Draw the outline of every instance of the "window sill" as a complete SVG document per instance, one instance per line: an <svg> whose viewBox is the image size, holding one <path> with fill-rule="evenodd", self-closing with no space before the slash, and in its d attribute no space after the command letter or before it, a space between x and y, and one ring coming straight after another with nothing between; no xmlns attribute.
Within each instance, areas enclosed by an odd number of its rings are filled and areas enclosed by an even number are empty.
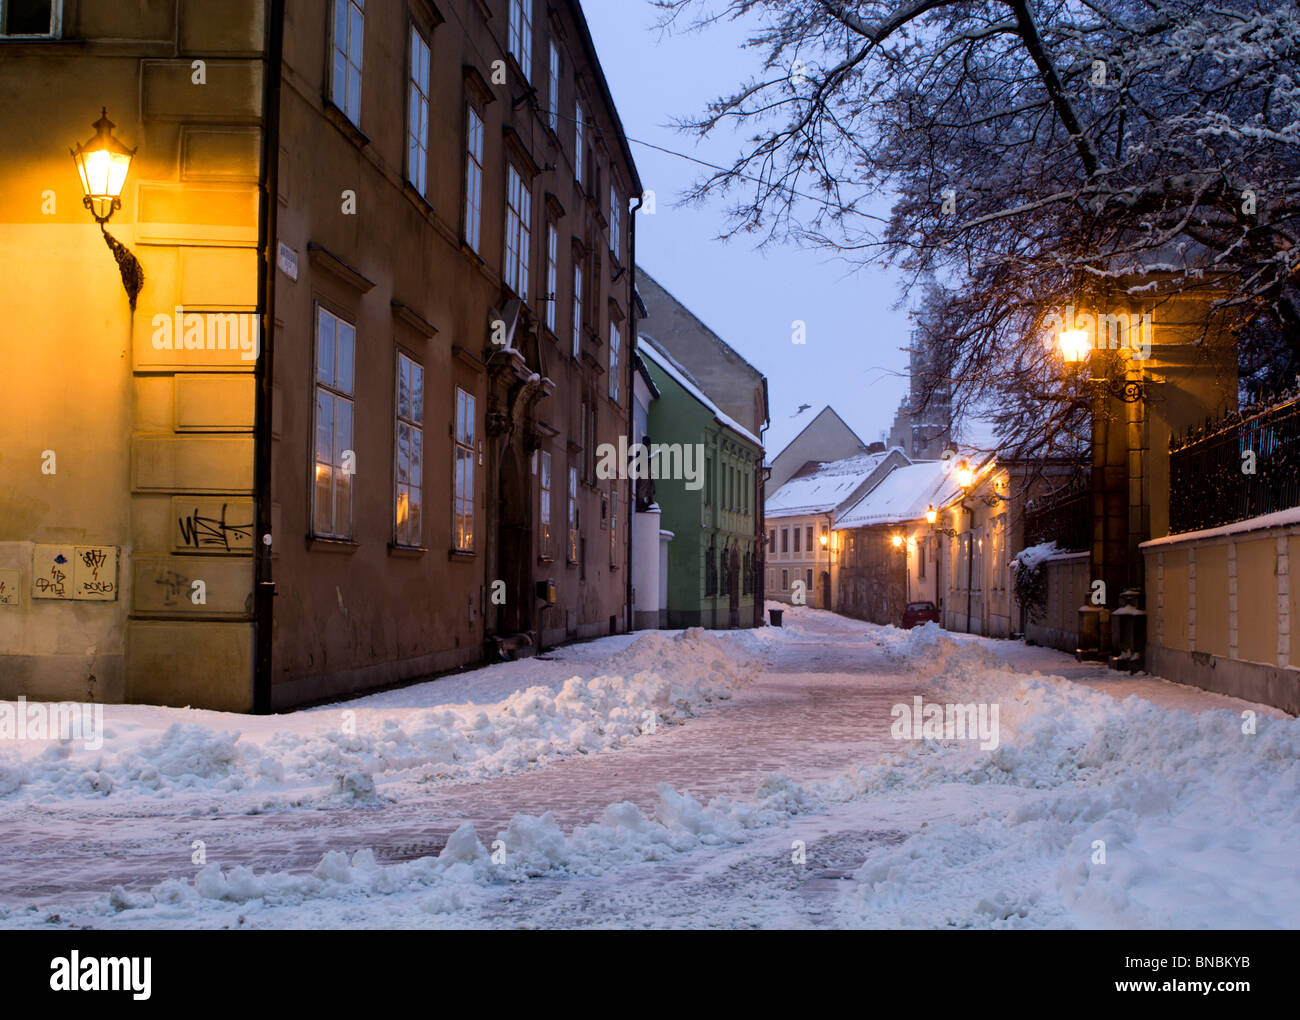
<svg viewBox="0 0 1300 1020"><path fill-rule="evenodd" d="M417 558L421 557L429 551L427 547L406 546L390 542L388 545L388 555L400 558Z"/></svg>
<svg viewBox="0 0 1300 1020"><path fill-rule="evenodd" d="M427 215L434 215L435 211L433 206L426 196L421 193L410 180L404 178L403 183L403 190L407 197L422 211Z"/></svg>
<svg viewBox="0 0 1300 1020"><path fill-rule="evenodd" d="M554 557L546 556L538 556L537 562L542 565L553 565L555 561Z"/></svg>
<svg viewBox="0 0 1300 1020"><path fill-rule="evenodd" d="M310 551L350 554L355 553L361 544L353 540L307 535L307 546Z"/></svg>
<svg viewBox="0 0 1300 1020"><path fill-rule="evenodd" d="M371 140L348 116L345 111L340 108L327 96L322 97L323 110L327 120L334 124L348 139L353 144L359 148L364 148L370 145Z"/></svg>
<svg viewBox="0 0 1300 1020"><path fill-rule="evenodd" d="M452 549L448 551L448 560L454 562L472 562L477 559L477 553L471 550L464 550Z"/></svg>

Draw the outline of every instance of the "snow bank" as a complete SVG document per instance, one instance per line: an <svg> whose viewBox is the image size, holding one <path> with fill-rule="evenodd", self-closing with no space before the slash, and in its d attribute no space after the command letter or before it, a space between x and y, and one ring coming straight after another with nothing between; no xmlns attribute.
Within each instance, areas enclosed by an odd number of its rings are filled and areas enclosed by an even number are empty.
<svg viewBox="0 0 1300 1020"><path fill-rule="evenodd" d="M876 849L858 870L853 924L891 927L1300 927L1300 880L1293 863L1300 842L1300 720L1245 716L1221 710L1193 714L1165 709L1133 696L1123 700L1052 677L1018 675L991 666L986 650L956 645L930 661L943 664L932 699L1000 705L1001 745L988 753L967 742L926 742L857 772L841 795L854 798L901 800L930 805L926 823L900 844Z"/></svg>
<svg viewBox="0 0 1300 1020"><path fill-rule="evenodd" d="M12 742L0 746L0 804L80 797L169 797L263 791L281 794L268 805L380 803L389 780L424 782L495 775L525 769L552 757L616 749L653 728L680 724L711 703L724 700L754 672L756 650L696 629L671 635L649 631L628 646L592 663L592 676L572 676L560 686L527 686L492 704L445 705L424 709L339 706L265 720L173 709L150 709L149 724L120 725L114 717L131 718L131 707L108 706L103 748L92 752L71 743ZM218 719L230 729L187 720L197 715Z"/></svg>

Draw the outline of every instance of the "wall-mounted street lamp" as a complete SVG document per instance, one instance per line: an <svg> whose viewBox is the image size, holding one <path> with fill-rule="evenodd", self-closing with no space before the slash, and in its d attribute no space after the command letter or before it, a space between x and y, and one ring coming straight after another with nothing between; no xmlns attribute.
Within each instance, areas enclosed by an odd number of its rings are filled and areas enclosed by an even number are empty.
<svg viewBox="0 0 1300 1020"><path fill-rule="evenodd" d="M903 544L903 537L896 533L891 536L891 543L894 548L901 548Z"/></svg>
<svg viewBox="0 0 1300 1020"><path fill-rule="evenodd" d="M1115 380L1108 376L1087 378L1084 381L1108 395L1127 403L1136 403L1146 400L1145 386L1139 380L1125 379ZM1079 366L1086 360L1092 348L1088 331L1084 329L1061 329L1058 342L1063 361L1069 366Z"/></svg>
<svg viewBox="0 0 1300 1020"><path fill-rule="evenodd" d="M963 460L957 469L956 478L958 484L963 490L967 490L972 486L974 479L974 472L970 465L968 460Z"/></svg>
<svg viewBox="0 0 1300 1020"><path fill-rule="evenodd" d="M83 203L99 225L106 241L116 260L131 309L135 309L137 296L143 285L142 268L132 253L108 233L105 226L115 211L121 208L121 194L136 149L129 149L113 135L114 124L107 117L106 108L102 108L100 119L94 123L95 135L84 145L79 144L70 151L78 170L84 194Z"/></svg>

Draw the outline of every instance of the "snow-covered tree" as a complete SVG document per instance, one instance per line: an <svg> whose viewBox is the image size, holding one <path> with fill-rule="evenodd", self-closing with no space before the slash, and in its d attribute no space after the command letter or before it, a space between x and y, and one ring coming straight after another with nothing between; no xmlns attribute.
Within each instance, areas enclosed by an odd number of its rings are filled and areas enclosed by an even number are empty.
<svg viewBox="0 0 1300 1020"><path fill-rule="evenodd" d="M1290 0L656 0L667 23L703 25L730 17L753 27L748 44L763 55L763 72L682 125L703 134L737 125L748 140L732 165L698 182L693 197L723 193L732 197L733 230L825 245L858 262L891 262L926 289L918 328L943 345L959 406L989 402L1013 443L1033 434L1078 437L1083 399L1063 383L1060 362L1041 340L1044 314L1160 282L1165 294L1212 286L1220 315L1241 342L1243 368L1264 383L1290 382L1300 364L1300 11ZM885 219L870 215L883 196L893 207Z"/></svg>

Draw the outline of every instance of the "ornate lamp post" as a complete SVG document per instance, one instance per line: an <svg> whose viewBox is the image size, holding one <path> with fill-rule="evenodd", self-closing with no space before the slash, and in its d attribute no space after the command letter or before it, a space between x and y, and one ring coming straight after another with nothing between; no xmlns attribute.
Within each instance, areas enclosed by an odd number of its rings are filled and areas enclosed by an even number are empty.
<svg viewBox="0 0 1300 1020"><path fill-rule="evenodd" d="M79 174L83 190L83 203L97 222L117 263L131 309L135 309L137 296L143 284L143 273L139 263L130 251L107 232L106 223L121 206L121 194L136 149L127 147L113 135L114 124L107 117L106 108L102 108L101 118L94 123L95 135L86 143L70 150Z"/></svg>

